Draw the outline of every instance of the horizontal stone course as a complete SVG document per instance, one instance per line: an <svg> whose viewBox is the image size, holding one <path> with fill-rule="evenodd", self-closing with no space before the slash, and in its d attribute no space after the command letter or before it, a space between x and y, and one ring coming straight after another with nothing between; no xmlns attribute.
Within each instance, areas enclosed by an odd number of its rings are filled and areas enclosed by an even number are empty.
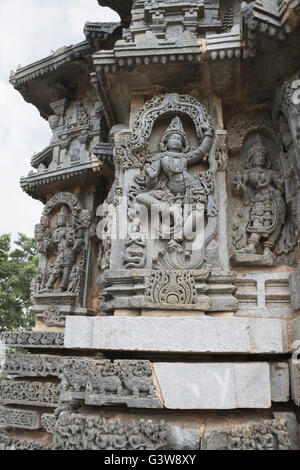
<svg viewBox="0 0 300 470"><path fill-rule="evenodd" d="M268 363L204 363L200 364L176 363L154 363L154 368L162 394L165 407L171 409L226 409L249 408L269 408L271 404L270 372Z"/></svg>
<svg viewBox="0 0 300 470"><path fill-rule="evenodd" d="M73 349L87 349L121 351L177 352L186 353L225 353L266 354L281 354L289 351L287 336L287 323L277 319L263 319L228 317L213 318L209 317L161 317L157 318L141 317L98 317L94 318L82 317L67 317L65 337L65 347Z"/></svg>

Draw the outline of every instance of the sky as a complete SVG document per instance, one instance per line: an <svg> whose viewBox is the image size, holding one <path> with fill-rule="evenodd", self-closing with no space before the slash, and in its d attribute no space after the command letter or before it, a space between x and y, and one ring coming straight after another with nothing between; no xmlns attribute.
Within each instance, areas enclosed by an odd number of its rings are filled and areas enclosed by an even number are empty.
<svg viewBox="0 0 300 470"><path fill-rule="evenodd" d="M19 64L23 66L50 55L52 50L78 43L85 39L83 32L83 28L86 21L98 21L107 22L120 20L117 14L108 8L99 7L97 0L0 0L0 234L10 233L15 240L19 231L33 237L34 227L39 222L43 208L43 204L33 199L21 190L19 183L21 176L26 176L31 169L30 162L32 156L43 149L48 145L51 135L48 123L40 117L39 112L30 104L25 102L20 94L9 83L9 77L11 69L15 71Z"/></svg>

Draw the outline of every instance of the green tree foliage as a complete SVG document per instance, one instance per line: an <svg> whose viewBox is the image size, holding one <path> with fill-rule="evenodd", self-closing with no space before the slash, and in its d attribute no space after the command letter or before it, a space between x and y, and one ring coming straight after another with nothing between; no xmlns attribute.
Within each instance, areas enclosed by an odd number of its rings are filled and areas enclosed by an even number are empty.
<svg viewBox="0 0 300 470"><path fill-rule="evenodd" d="M17 240L12 247L11 236L7 234L0 235L0 331L22 329L31 329L34 324L34 316L30 308L30 284L36 273L38 260L35 240L19 232Z"/></svg>

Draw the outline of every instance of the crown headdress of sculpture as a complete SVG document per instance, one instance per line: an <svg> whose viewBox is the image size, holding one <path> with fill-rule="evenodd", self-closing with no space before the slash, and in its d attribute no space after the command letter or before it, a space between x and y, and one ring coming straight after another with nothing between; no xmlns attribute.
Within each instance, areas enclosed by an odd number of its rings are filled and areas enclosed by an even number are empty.
<svg viewBox="0 0 300 470"><path fill-rule="evenodd" d="M160 146L161 150L166 151L167 147L168 141L171 135L177 134L181 136L182 137L183 145L183 151L187 151L189 146L188 145L188 141L187 136L180 118L177 116L172 119L172 120L169 126L163 135L160 141Z"/></svg>
<svg viewBox="0 0 300 470"><path fill-rule="evenodd" d="M257 154L258 153L262 153L265 157L267 153L267 152L266 148L261 139L260 135L256 135L255 139L248 153L247 167L250 167L251 165L253 156Z"/></svg>

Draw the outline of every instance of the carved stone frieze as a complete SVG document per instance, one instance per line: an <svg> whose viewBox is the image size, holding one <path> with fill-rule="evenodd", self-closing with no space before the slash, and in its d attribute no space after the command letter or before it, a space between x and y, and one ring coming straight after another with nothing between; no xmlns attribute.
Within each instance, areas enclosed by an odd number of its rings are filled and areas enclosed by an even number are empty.
<svg viewBox="0 0 300 470"><path fill-rule="evenodd" d="M87 232L91 224L91 216L90 211L83 208L78 196L71 193L64 192L55 194L46 204L40 224L36 228L35 234L38 244L38 249L41 254L40 266L32 285L32 299L35 305L47 305L47 308L40 312L43 321L49 326L64 326L66 313L60 306L81 304L83 296L88 239ZM79 115L78 119L85 120L85 115L83 111L78 110Z"/></svg>
<svg viewBox="0 0 300 470"><path fill-rule="evenodd" d="M56 418L55 414L51 414L43 413L41 416L41 427L45 430L50 434L53 434L56 422Z"/></svg>
<svg viewBox="0 0 300 470"><path fill-rule="evenodd" d="M65 316L62 316L58 307L54 305L50 305L44 312L43 317L44 323L48 326L64 326L65 324Z"/></svg>
<svg viewBox="0 0 300 470"><path fill-rule="evenodd" d="M0 383L0 402L3 404L17 404L41 406L52 407L57 407L60 401L60 392L59 385L55 383L34 382L16 381L2 380Z"/></svg>
<svg viewBox="0 0 300 470"><path fill-rule="evenodd" d="M141 420L139 421L124 422L120 420L110 420L95 416L85 416L78 414L67 412L61 412L55 426L55 430L53 438L53 446L55 450L157 450L165 447L167 443L168 426L164 422L157 422Z"/></svg>
<svg viewBox="0 0 300 470"><path fill-rule="evenodd" d="M228 148L230 152L235 153L239 152L247 140L247 139L252 133L265 132L276 138L276 134L271 121L269 117L265 113L245 114L239 113L230 119L227 125L227 133L228 137L227 140Z"/></svg>
<svg viewBox="0 0 300 470"><path fill-rule="evenodd" d="M162 271L158 271L153 273L148 282L149 284L145 292L145 301L158 305L163 304L193 304L197 303L198 297L195 285L195 281L189 272Z"/></svg>
<svg viewBox="0 0 300 470"><path fill-rule="evenodd" d="M11 437L3 432L0 435L0 450L11 451L9 450L14 450L22 451L20 450L31 451L47 451L52 450L52 446L48 443L30 440L26 440L15 438L16 437Z"/></svg>
<svg viewBox="0 0 300 470"><path fill-rule="evenodd" d="M199 140L203 139L205 132L213 131L213 126L212 121L203 105L200 104L198 100L190 96L183 95L173 94L161 95L152 99L144 105L136 116L133 126L133 130L132 147L135 151L146 147L149 141L156 120L161 116L170 112L187 114L193 121L195 125L197 135ZM187 145L188 141L185 141L185 145ZM166 142L164 144L166 147Z"/></svg>
<svg viewBox="0 0 300 470"><path fill-rule="evenodd" d="M264 44L264 41L259 41L261 35L266 37L270 41L284 41L287 37L297 25L297 21L291 19L291 10L287 10L287 2L282 0L274 0L272 1L260 0L249 2L243 2L242 9L242 13L244 29L244 37L247 43L247 47L252 50L261 48L261 42Z"/></svg>
<svg viewBox="0 0 300 470"><path fill-rule="evenodd" d="M63 401L71 401L75 399L79 399L84 400L86 404L96 406L118 404L136 408L161 408L162 404L156 393L155 388L151 364L147 361L125 361L95 360L79 358L65 360L61 377L61 397Z"/></svg>
<svg viewBox="0 0 300 470"><path fill-rule="evenodd" d="M112 362L106 361L92 361L85 399L86 404L99 406L117 404L125 404L129 407L138 408L162 408L162 403L156 393L153 378L153 373L151 365L148 361L124 361L121 360Z"/></svg>
<svg viewBox="0 0 300 470"><path fill-rule="evenodd" d="M40 414L36 411L32 411L22 410L0 407L0 426L11 428L17 428L35 430L40 429Z"/></svg>
<svg viewBox="0 0 300 470"><path fill-rule="evenodd" d="M0 338L1 343L8 347L27 348L46 348L44 349L51 348L56 349L60 348L64 348L64 333L46 332L9 332L1 333Z"/></svg>
<svg viewBox="0 0 300 470"><path fill-rule="evenodd" d="M291 450L291 444L286 420L282 419L274 419L258 423L234 426L230 428L218 431L207 431L202 438L201 447L202 450L281 450Z"/></svg>
<svg viewBox="0 0 300 470"><path fill-rule="evenodd" d="M90 371L90 360L82 358L75 358L73 359L66 359L63 364L62 370L61 381L61 394L63 401L70 401L73 399L83 399L85 395L87 383Z"/></svg>

